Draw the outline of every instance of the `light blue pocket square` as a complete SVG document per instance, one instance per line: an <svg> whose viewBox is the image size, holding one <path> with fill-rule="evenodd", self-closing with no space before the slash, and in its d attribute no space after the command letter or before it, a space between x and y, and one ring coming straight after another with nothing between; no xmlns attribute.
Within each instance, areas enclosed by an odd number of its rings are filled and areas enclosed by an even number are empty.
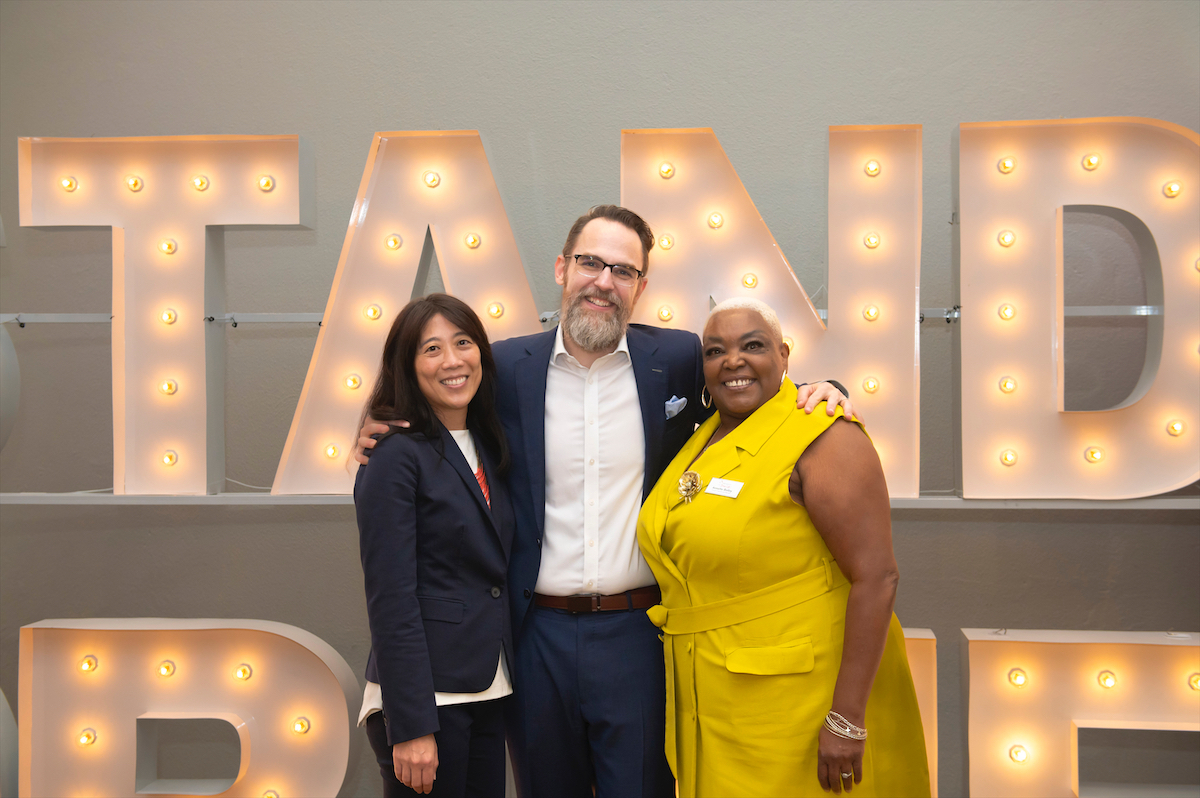
<svg viewBox="0 0 1200 798"><path fill-rule="evenodd" d="M670 399L666 401L665 406L666 418L669 420L681 412L686 406L687 402L687 398L680 398L673 395Z"/></svg>

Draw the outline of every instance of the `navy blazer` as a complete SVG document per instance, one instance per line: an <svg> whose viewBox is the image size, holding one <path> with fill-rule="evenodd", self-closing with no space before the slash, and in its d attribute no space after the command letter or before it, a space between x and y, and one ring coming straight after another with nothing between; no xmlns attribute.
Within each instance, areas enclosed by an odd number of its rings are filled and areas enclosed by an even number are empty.
<svg viewBox="0 0 1200 798"><path fill-rule="evenodd" d="M545 398L548 368L556 334L555 330L501 341L492 344L498 372L497 408L510 446L512 467L508 475L516 526L510 563L509 579L513 626L517 636L529 607L539 571L545 512ZM664 470L696 428L711 413L699 403L704 382L700 340L693 332L636 325L628 326L627 341L638 393L645 441L645 473L642 497L648 495ZM665 403L673 397L687 399L683 409L668 420Z"/></svg>
<svg viewBox="0 0 1200 798"><path fill-rule="evenodd" d="M365 678L381 685L389 745L439 731L434 692L480 692L491 686L502 646L509 664L513 659L506 576L515 523L506 483L497 473L495 459L480 444L476 446L490 488L490 509L472 470L450 433L439 423L441 451L422 434L401 432L382 439L373 450L369 466L359 466L354 493L372 645Z"/></svg>

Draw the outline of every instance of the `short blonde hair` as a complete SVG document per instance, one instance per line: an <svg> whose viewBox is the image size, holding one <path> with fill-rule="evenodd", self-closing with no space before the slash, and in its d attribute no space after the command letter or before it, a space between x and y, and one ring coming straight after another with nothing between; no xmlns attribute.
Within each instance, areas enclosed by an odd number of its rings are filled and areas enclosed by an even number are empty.
<svg viewBox="0 0 1200 798"><path fill-rule="evenodd" d="M717 314L724 311L741 309L753 311L762 317L774 335L776 343L782 343L783 339L781 328L777 315L771 307L760 300L747 297L735 297L725 300L713 307L709 315L710 319Z"/></svg>

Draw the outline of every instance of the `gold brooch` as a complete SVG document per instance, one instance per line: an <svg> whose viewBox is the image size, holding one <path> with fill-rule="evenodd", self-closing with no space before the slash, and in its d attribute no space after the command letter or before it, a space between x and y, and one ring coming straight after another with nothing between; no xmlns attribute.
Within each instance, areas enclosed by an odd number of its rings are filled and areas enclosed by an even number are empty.
<svg viewBox="0 0 1200 798"><path fill-rule="evenodd" d="M688 470L683 473L678 481L678 491L686 503L690 503L693 497L699 493L702 485L702 481L700 475L694 471Z"/></svg>

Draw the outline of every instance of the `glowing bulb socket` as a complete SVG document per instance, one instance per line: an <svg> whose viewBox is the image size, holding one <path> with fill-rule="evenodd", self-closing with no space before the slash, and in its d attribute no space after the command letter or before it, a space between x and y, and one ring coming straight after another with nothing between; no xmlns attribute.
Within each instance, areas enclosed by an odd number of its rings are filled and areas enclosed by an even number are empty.
<svg viewBox="0 0 1200 798"><path fill-rule="evenodd" d="M1084 156L1081 161L1081 164L1084 169L1088 171L1093 171L1097 169L1101 162L1101 158L1099 154L1092 153Z"/></svg>
<svg viewBox="0 0 1200 798"><path fill-rule="evenodd" d="M724 221L721 213L713 212L708 217L707 222L710 228L716 229L721 227Z"/></svg>
<svg viewBox="0 0 1200 798"><path fill-rule="evenodd" d="M165 324L171 325L177 321L178 315L176 310L172 308L165 308L160 315L160 320Z"/></svg>
<svg viewBox="0 0 1200 798"><path fill-rule="evenodd" d="M259 189L264 192L269 192L273 190L275 186L275 179L270 174L264 174L257 178L256 184Z"/></svg>
<svg viewBox="0 0 1200 798"><path fill-rule="evenodd" d="M1105 451L1100 447L1088 447L1084 453L1085 460L1089 463L1099 463L1105 458Z"/></svg>
<svg viewBox="0 0 1200 798"><path fill-rule="evenodd" d="M301 716L296 718L292 723L292 730L297 734L307 734L311 727L310 721L305 717Z"/></svg>
<svg viewBox="0 0 1200 798"><path fill-rule="evenodd" d="M94 729L86 728L79 733L78 742L80 745L87 746L94 744L97 738L97 735Z"/></svg>
<svg viewBox="0 0 1200 798"><path fill-rule="evenodd" d="M1002 451L999 457L1001 463L1005 466L1011 467L1017 463L1018 459L1017 453L1011 449L1007 449Z"/></svg>
<svg viewBox="0 0 1200 798"><path fill-rule="evenodd" d="M427 171L423 174L422 179L425 185L430 188L434 188L440 184L440 176L437 172L431 171Z"/></svg>
<svg viewBox="0 0 1200 798"><path fill-rule="evenodd" d="M1017 383L1015 379L1009 376L1005 376L1000 379L998 385L1001 392L1008 394L1013 393L1017 387Z"/></svg>
<svg viewBox="0 0 1200 798"><path fill-rule="evenodd" d="M1100 686L1106 689L1111 689L1116 685L1117 681L1114 673L1108 670L1102 670L1097 676L1097 681Z"/></svg>
<svg viewBox="0 0 1200 798"><path fill-rule="evenodd" d="M385 238L385 246L390 250L397 250L402 246L403 240L399 234L394 233L389 235Z"/></svg>
<svg viewBox="0 0 1200 798"><path fill-rule="evenodd" d="M874 394L880 389L880 382L877 377L869 376L863 380L862 384L863 390L869 394Z"/></svg>
<svg viewBox="0 0 1200 798"><path fill-rule="evenodd" d="M77 179L73 176L65 176L60 179L60 185L65 192L72 192L77 189L78 185Z"/></svg>
<svg viewBox="0 0 1200 798"><path fill-rule="evenodd" d="M172 379L164 379L159 385L159 391L165 395L174 395L178 389L178 385L176 381Z"/></svg>
<svg viewBox="0 0 1200 798"><path fill-rule="evenodd" d="M1166 430L1169 435L1173 437L1178 437L1182 435L1186 428L1184 421L1177 419L1173 419L1167 423Z"/></svg>
<svg viewBox="0 0 1200 798"><path fill-rule="evenodd" d="M997 170L1003 174L1009 174L1015 169L1016 163L1016 158L1009 156L1000 159L997 163Z"/></svg>
<svg viewBox="0 0 1200 798"><path fill-rule="evenodd" d="M192 177L190 181L191 184L196 191L205 191L209 186L209 180L207 176L202 174L199 174Z"/></svg>
<svg viewBox="0 0 1200 798"><path fill-rule="evenodd" d="M871 232L865 235L863 239L863 244L869 249L874 249L879 247L881 240L879 233Z"/></svg>
<svg viewBox="0 0 1200 798"><path fill-rule="evenodd" d="M178 453L174 450L167 450L163 452L161 460L164 465L170 467L176 465L178 461Z"/></svg>
<svg viewBox="0 0 1200 798"><path fill-rule="evenodd" d="M869 305L864 307L862 312L863 318L869 322L872 322L878 319L880 315L880 311L878 307L873 305Z"/></svg>
<svg viewBox="0 0 1200 798"><path fill-rule="evenodd" d="M1007 248L1012 246L1015 242L1015 234L1010 230L1005 229L999 232L997 236L997 240L1000 245Z"/></svg>
<svg viewBox="0 0 1200 798"><path fill-rule="evenodd" d="M262 794L261 798L280 798L279 793L274 790L267 790Z"/></svg>
<svg viewBox="0 0 1200 798"><path fill-rule="evenodd" d="M747 288L755 288L758 283L758 279L756 275L752 273L748 273L743 276L742 281L743 286Z"/></svg>
<svg viewBox="0 0 1200 798"><path fill-rule="evenodd" d="M87 673L94 672L98 666L98 659L93 655L88 655L81 659L79 666L80 670Z"/></svg>
<svg viewBox="0 0 1200 798"><path fill-rule="evenodd" d="M999 306L997 311L1000 318L1005 321L1012 320L1016 314L1016 310L1014 306L1006 303Z"/></svg>
<svg viewBox="0 0 1200 798"><path fill-rule="evenodd" d="M376 304L371 304L364 307L363 312L364 317L372 321L380 319L383 313L382 308Z"/></svg>
<svg viewBox="0 0 1200 798"><path fill-rule="evenodd" d="M1027 675L1021 668L1013 668L1008 673L1008 681L1015 687L1024 687L1028 681Z"/></svg>
<svg viewBox="0 0 1200 798"><path fill-rule="evenodd" d="M125 177L124 182L127 188L132 192L139 192L144 186L144 182L140 176L134 175L129 175Z"/></svg>
<svg viewBox="0 0 1200 798"><path fill-rule="evenodd" d="M671 249L674 243L673 237L668 234L660 236L658 243L661 249L666 250Z"/></svg>
<svg viewBox="0 0 1200 798"><path fill-rule="evenodd" d="M1013 762L1022 763L1026 761L1028 757L1028 752L1022 745L1014 745L1009 750L1009 755Z"/></svg>
<svg viewBox="0 0 1200 798"><path fill-rule="evenodd" d="M657 311L657 315L660 320L665 322L670 321L673 317L673 311L671 307L663 304Z"/></svg>
<svg viewBox="0 0 1200 798"><path fill-rule="evenodd" d="M253 674L253 669L248 663L242 663L235 668L234 675L238 680L245 681L250 679Z"/></svg>
<svg viewBox="0 0 1200 798"><path fill-rule="evenodd" d="M467 247L471 249L477 249L481 244L481 236L476 233L469 233L464 238L464 242Z"/></svg>
<svg viewBox="0 0 1200 798"><path fill-rule="evenodd" d="M356 390L362 386L362 380L361 376L355 373L350 373L345 376L344 383L347 388L351 390Z"/></svg>
<svg viewBox="0 0 1200 798"><path fill-rule="evenodd" d="M166 678L170 677L176 672L176 666L174 662L170 660L163 660L158 666L157 671L160 676Z"/></svg>
<svg viewBox="0 0 1200 798"><path fill-rule="evenodd" d="M177 242L170 238L159 241L159 250L163 253L169 255L175 254L178 248Z"/></svg>
<svg viewBox="0 0 1200 798"><path fill-rule="evenodd" d="M864 170L865 174L871 177L875 177L879 175L881 171L881 164L876 160L872 159L867 161L864 166Z"/></svg>
<svg viewBox="0 0 1200 798"><path fill-rule="evenodd" d="M660 164L658 171L661 178L666 179L673 177L675 170L672 164L668 162L664 162Z"/></svg>
<svg viewBox="0 0 1200 798"><path fill-rule="evenodd" d="M1182 187L1180 183L1176 181L1170 181L1161 188L1164 195L1169 198L1175 198L1181 193Z"/></svg>
<svg viewBox="0 0 1200 798"><path fill-rule="evenodd" d="M1200 691L1200 672L1189 674L1188 681L1188 686L1194 691Z"/></svg>
<svg viewBox="0 0 1200 798"><path fill-rule="evenodd" d="M339 451L339 447L334 444L328 444L324 449L324 455L330 459L334 459L338 457Z"/></svg>
<svg viewBox="0 0 1200 798"><path fill-rule="evenodd" d="M487 306L487 312L490 317L498 319L503 316L505 310L503 304L495 301Z"/></svg>

